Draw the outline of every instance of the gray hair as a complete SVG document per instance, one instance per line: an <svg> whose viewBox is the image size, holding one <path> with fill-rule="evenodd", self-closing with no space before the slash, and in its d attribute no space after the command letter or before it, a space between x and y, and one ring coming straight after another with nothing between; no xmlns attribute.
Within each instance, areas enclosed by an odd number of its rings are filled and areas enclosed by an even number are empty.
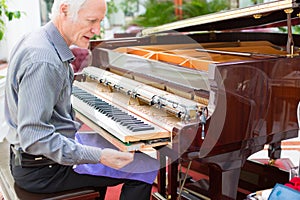
<svg viewBox="0 0 300 200"><path fill-rule="evenodd" d="M49 14L49 18L52 20L59 16L60 12L59 10L61 5L63 4L67 4L69 7L68 13L70 18L74 20L78 19L77 18L78 12L83 5L87 0L54 0L54 2L52 6L51 14Z"/></svg>

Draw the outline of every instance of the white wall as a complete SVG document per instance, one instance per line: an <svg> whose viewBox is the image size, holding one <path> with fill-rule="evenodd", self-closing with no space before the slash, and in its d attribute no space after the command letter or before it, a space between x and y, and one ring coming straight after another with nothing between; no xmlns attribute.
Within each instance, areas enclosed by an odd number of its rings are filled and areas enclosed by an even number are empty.
<svg viewBox="0 0 300 200"><path fill-rule="evenodd" d="M15 19L6 23L6 31L3 39L0 43L0 59L4 59L7 60L10 51L14 45L17 40L25 33L29 32L41 26L39 0L9 0L8 2L7 0L8 7L10 11L19 10L23 12L20 19Z"/></svg>
<svg viewBox="0 0 300 200"><path fill-rule="evenodd" d="M125 16L122 10L121 9L117 9L119 10L115 13L112 13L109 20L111 26L121 26L125 25ZM115 3L118 8L123 0L114 0ZM108 3L111 0L107 0Z"/></svg>

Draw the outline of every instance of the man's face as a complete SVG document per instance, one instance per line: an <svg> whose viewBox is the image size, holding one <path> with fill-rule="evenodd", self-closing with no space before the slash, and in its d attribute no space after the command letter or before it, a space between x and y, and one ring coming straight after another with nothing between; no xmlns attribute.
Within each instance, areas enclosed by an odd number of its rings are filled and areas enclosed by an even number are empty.
<svg viewBox="0 0 300 200"><path fill-rule="evenodd" d="M74 22L72 19L68 18L63 25L63 34L65 39L69 45L74 44L82 48L88 48L90 38L97 34L97 36L100 32L100 23L104 17L105 16L106 6L104 0L87 0L83 7L79 10L77 18Z"/></svg>

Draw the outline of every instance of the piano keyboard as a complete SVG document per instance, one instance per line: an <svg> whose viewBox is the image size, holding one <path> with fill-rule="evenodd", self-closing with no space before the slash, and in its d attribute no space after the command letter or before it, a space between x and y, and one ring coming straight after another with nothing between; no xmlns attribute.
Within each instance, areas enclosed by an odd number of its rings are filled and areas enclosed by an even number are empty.
<svg viewBox="0 0 300 200"><path fill-rule="evenodd" d="M72 97L73 105L76 110L81 113L107 131L116 137L123 142L134 142L144 140L155 139L162 138L162 134L163 135L169 136L169 133L165 130L161 128L150 122L147 122L142 118L128 111L123 109L116 105L113 105L98 97L76 86L73 86Z"/></svg>

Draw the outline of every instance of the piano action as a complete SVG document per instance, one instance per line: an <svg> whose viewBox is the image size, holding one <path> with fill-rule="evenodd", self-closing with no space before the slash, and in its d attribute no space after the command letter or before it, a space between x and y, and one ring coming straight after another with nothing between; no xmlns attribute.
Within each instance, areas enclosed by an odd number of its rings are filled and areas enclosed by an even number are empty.
<svg viewBox="0 0 300 200"><path fill-rule="evenodd" d="M280 141L298 136L297 108L300 98L300 61L299 52L300 36L292 33L292 25L299 24L299 2L294 0L285 0L266 3L250 7L197 17L143 30L138 37L95 41L91 42L93 60L92 65L83 71L83 81L74 81L74 107L83 121L92 125L122 150L127 151L155 148L162 163L162 170L158 177L159 195L167 199L177 199L177 192L182 193L184 180L179 180L178 166L189 163L188 167L197 170L197 161L209 170L209 181L207 190L201 194L212 199L236 199L240 172L242 167L249 156L263 149L268 143L270 160L280 158ZM288 33L260 32L246 30L287 24ZM167 184L165 171L168 164ZM101 111L103 105L109 106Z"/></svg>

